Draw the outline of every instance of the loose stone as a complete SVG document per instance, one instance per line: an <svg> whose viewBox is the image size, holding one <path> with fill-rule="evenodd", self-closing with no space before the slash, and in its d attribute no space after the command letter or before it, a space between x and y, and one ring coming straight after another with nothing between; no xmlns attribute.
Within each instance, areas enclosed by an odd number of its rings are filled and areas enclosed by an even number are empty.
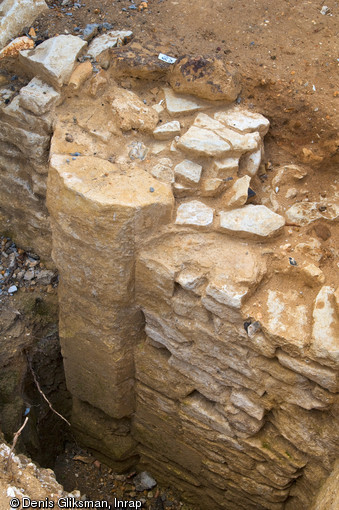
<svg viewBox="0 0 339 510"><path fill-rule="evenodd" d="M280 232L285 224L285 221L283 217L273 212L265 206L261 205L255 205L249 204L242 208L233 210L228 212L224 211L220 212L220 230L246 237L268 238Z"/></svg>
<svg viewBox="0 0 339 510"><path fill-rule="evenodd" d="M183 225L189 225L199 227L206 227L211 225L213 221L213 209L207 206L201 202L194 200L196 201L187 202L182 204L178 207L176 220L176 224Z"/></svg>

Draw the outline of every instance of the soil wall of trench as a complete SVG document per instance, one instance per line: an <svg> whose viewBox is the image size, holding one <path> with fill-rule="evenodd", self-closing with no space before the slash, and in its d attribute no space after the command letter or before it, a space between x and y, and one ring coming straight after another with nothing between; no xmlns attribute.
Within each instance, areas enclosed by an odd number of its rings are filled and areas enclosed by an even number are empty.
<svg viewBox="0 0 339 510"><path fill-rule="evenodd" d="M59 334L68 391L72 398L71 421L75 437L101 460L120 472L135 467L148 470L165 484L174 484L195 509L297 510L311 508L321 487L332 471L338 454L339 292L335 243L338 238L338 196L335 167L315 168L283 154L277 164L265 155L265 136L269 130L269 119L234 102L241 88L219 59L181 59L173 66L133 45L118 47L130 34L117 32L110 38L110 49L100 35L89 46L76 36L59 36L46 41L34 49L21 51L15 72L19 75L17 89L0 106L0 211L3 233L17 239L23 248L39 254L46 267L59 270ZM18 344L16 354L2 358L2 418L28 367L23 354L25 331L22 322L18 332L15 308L4 327ZM55 332L44 330L50 322L39 326L38 359L44 349L54 351ZM47 355L49 368L59 354ZM317 186L317 175L322 172L322 186ZM22 400L15 409L19 412L26 403ZM40 314L36 303L29 310ZM38 443L28 453L41 449ZM335 472L327 483L332 487Z"/></svg>

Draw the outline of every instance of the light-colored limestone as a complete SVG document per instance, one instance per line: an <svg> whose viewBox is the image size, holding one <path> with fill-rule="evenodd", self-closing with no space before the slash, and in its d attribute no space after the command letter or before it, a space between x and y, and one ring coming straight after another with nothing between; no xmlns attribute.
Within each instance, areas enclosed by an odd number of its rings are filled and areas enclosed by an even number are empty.
<svg viewBox="0 0 339 510"><path fill-rule="evenodd" d="M34 41L30 38L26 36L22 36L16 38L4 47L0 52L0 60L9 57L18 57L20 51L34 48Z"/></svg>
<svg viewBox="0 0 339 510"><path fill-rule="evenodd" d="M180 123L177 121L170 121L172 122L165 123L158 126L157 126L153 132L154 137L158 140L169 140L178 135L180 135Z"/></svg>
<svg viewBox="0 0 339 510"><path fill-rule="evenodd" d="M204 179L201 184L200 190L201 196L208 196L215 197L219 195L226 188L226 184L223 179L216 178L213 178L209 179Z"/></svg>
<svg viewBox="0 0 339 510"><path fill-rule="evenodd" d="M35 75L39 78L45 81L54 87L60 88L69 81L77 58L80 53L88 44L78 37L70 35L60 35L55 37L48 39L32 50L25 50L20 52L20 60L29 75Z"/></svg>
<svg viewBox="0 0 339 510"><path fill-rule="evenodd" d="M307 174L306 170L296 165L286 165L281 168L279 168L276 174L272 180L272 187L281 186L285 184L291 185L299 181L304 178Z"/></svg>
<svg viewBox="0 0 339 510"><path fill-rule="evenodd" d="M250 176L246 176L239 178L225 194L223 197L223 204L227 207L232 208L239 207L245 204L248 198L248 189L250 184L251 178Z"/></svg>
<svg viewBox="0 0 339 510"><path fill-rule="evenodd" d="M179 225L183 225L199 227L207 227L211 225L213 221L213 216L214 212L213 209L207 206L200 201L194 200L195 201L186 202L182 204L178 207L176 219L175 223Z"/></svg>
<svg viewBox="0 0 339 510"><path fill-rule="evenodd" d="M313 355L322 360L323 358L338 363L339 361L339 316L336 309L334 297L335 291L333 287L327 286L322 287L317 296L314 304L313 315L313 325L311 350Z"/></svg>
<svg viewBox="0 0 339 510"><path fill-rule="evenodd" d="M229 211L223 211L219 213L220 217L220 230L223 231L245 237L267 238L277 234L281 231L285 223L285 221L283 217L273 212L265 206L261 205L255 205L249 204L242 208Z"/></svg>
<svg viewBox="0 0 339 510"><path fill-rule="evenodd" d="M185 95L179 95L174 93L172 89L168 88L163 88L164 92L166 105L166 108L170 115L177 115L190 113L201 110L207 108L207 104L199 100L194 97Z"/></svg>
<svg viewBox="0 0 339 510"><path fill-rule="evenodd" d="M185 151L204 156L223 156L231 149L231 145L224 140L219 136L213 132L205 129L193 126L182 136L181 136L177 143L177 147Z"/></svg>
<svg viewBox="0 0 339 510"><path fill-rule="evenodd" d="M246 174L252 177L257 174L261 163L262 157L262 147L260 147L253 152L245 154L240 160L240 166L239 171L240 175Z"/></svg>
<svg viewBox="0 0 339 510"><path fill-rule="evenodd" d="M234 128L239 131L244 133L248 133L258 131L263 136L267 133L270 124L268 119L261 114L242 109L238 107L233 107L225 111L217 112L214 116L215 119L229 127Z"/></svg>
<svg viewBox="0 0 339 510"><path fill-rule="evenodd" d="M160 158L157 163L151 170L151 174L157 179L161 181L166 183L170 183L174 182L174 177L173 164L170 158Z"/></svg>
<svg viewBox="0 0 339 510"><path fill-rule="evenodd" d="M277 356L280 363L284 366L316 382L323 387L328 389L334 392L338 391L338 373L331 369L320 365L308 359L304 360L290 356L279 349Z"/></svg>
<svg viewBox="0 0 339 510"><path fill-rule="evenodd" d="M321 212L319 209L319 205L315 202L301 202L295 204L291 207L285 212L286 222L292 225L305 226L318 219L323 218L331 220L336 220L339 216L339 205L336 203L329 204L325 213Z"/></svg>
<svg viewBox="0 0 339 510"><path fill-rule="evenodd" d="M30 26L37 17L43 12L48 10L48 6L44 0L3 0L1 4L0 31L0 49L2 49L8 41L19 34L25 26Z"/></svg>
<svg viewBox="0 0 339 510"><path fill-rule="evenodd" d="M112 107L113 112L117 119L120 128L124 131L128 131L132 129L139 129L140 131L153 132L158 122L158 115L155 110L145 105L135 93L129 90L120 88L115 88L112 95L113 96Z"/></svg>
<svg viewBox="0 0 339 510"><path fill-rule="evenodd" d="M230 177L235 177L236 174L239 168L239 158L235 157L230 157L219 160L214 159L212 168L215 173L217 177L222 179Z"/></svg>
<svg viewBox="0 0 339 510"><path fill-rule="evenodd" d="M19 98L20 106L33 113L38 116L41 116L49 111L57 104L60 99L60 93L53 89L54 88L37 78L33 78L26 86L20 89Z"/></svg>
<svg viewBox="0 0 339 510"><path fill-rule="evenodd" d="M87 53L87 55L96 61L101 64L102 67L106 69L109 64L109 57L103 54L109 49L123 44L126 40L130 39L133 35L132 31L127 30L123 30L119 31L112 30L97 37L90 43Z"/></svg>
<svg viewBox="0 0 339 510"><path fill-rule="evenodd" d="M325 277L323 272L319 267L314 264L310 263L310 264L303 265L300 270L300 272L307 286L314 287L324 284L325 280Z"/></svg>
<svg viewBox="0 0 339 510"><path fill-rule="evenodd" d="M197 185L200 181L201 176L202 172L202 166L189 160L185 160L175 166L174 171L176 180L184 184L189 185Z"/></svg>
<svg viewBox="0 0 339 510"><path fill-rule="evenodd" d="M265 411L264 407L255 402L246 392L233 390L231 396L230 401L237 407L243 410L248 414L258 420L262 420L264 415Z"/></svg>

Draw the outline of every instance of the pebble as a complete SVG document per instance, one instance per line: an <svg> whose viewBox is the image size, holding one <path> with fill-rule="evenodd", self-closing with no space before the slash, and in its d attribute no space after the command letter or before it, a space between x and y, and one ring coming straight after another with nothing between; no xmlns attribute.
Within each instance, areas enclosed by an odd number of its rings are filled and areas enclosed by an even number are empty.
<svg viewBox="0 0 339 510"><path fill-rule="evenodd" d="M10 293L13 293L17 292L18 289L16 285L13 285L9 287L8 292L8 293L12 294Z"/></svg>
<svg viewBox="0 0 339 510"><path fill-rule="evenodd" d="M133 480L133 482L135 486L136 491L140 492L151 489L157 485L157 483L151 476L148 472L144 471L137 475Z"/></svg>

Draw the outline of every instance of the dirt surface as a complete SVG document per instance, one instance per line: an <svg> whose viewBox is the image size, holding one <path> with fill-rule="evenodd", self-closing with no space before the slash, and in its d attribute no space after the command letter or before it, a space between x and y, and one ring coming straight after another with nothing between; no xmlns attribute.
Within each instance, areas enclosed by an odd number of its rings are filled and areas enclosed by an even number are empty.
<svg viewBox="0 0 339 510"><path fill-rule="evenodd" d="M174 57L186 54L221 55L230 66L239 71L242 83L241 103L263 113L271 122L270 133L266 140L279 138L279 144L285 148L289 154L305 157L303 149L307 148L316 155L333 160L338 146L338 114L339 92L337 79L339 64L338 42L339 24L339 3L331 0L325 3L329 9L327 14L321 14L323 3L315 0L298 2L285 0L276 3L263 0L244 2L232 0L151 0L147 3L136 2L135 4L128 0L114 1L89 0L85 2L72 0L56 1L47 0L50 10L39 18L34 25L39 40L63 33L78 35L88 23L111 23L114 29L131 29L136 40L143 44L153 44L155 52L160 51Z"/></svg>

